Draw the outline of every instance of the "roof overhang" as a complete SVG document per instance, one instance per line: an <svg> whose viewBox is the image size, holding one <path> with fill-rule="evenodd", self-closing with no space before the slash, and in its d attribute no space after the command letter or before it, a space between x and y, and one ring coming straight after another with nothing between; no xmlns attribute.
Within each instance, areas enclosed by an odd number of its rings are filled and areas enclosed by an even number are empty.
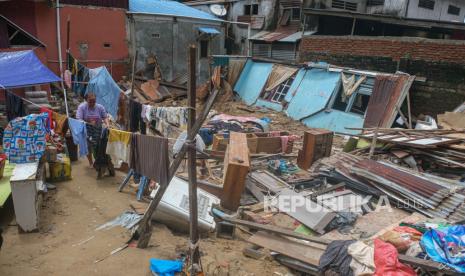
<svg viewBox="0 0 465 276"><path fill-rule="evenodd" d="M41 41L36 37L28 32L22 28L6 17L0 14L0 20L4 20L5 21L10 25L17 29L17 30L21 32L30 39L34 41L38 44L43 47L46 47L46 44Z"/></svg>

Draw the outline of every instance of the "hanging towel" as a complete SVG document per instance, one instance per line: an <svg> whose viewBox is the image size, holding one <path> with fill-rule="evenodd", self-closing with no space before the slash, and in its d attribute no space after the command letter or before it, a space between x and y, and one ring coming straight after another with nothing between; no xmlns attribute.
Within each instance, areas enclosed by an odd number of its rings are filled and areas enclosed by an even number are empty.
<svg viewBox="0 0 465 276"><path fill-rule="evenodd" d="M163 137L142 135L133 133L131 139L130 162L130 168L136 172L156 181L162 185L166 185L168 178L168 167L169 163L168 150L168 139Z"/></svg>
<svg viewBox="0 0 465 276"><path fill-rule="evenodd" d="M136 132L140 130L141 134L146 134L146 125L144 121L141 116L143 108L142 104L133 100L130 100L130 108L129 106L130 112L130 122L129 127L131 132Z"/></svg>
<svg viewBox="0 0 465 276"><path fill-rule="evenodd" d="M342 82L343 92L341 96L343 102L347 102L345 101L353 94L366 78L366 76L364 75L360 76L356 82L355 79L355 75L349 76L351 77L346 77L344 73L342 71L341 74L341 80Z"/></svg>
<svg viewBox="0 0 465 276"><path fill-rule="evenodd" d="M113 160L115 165L118 165L121 161L129 164L130 154L131 134L130 132L122 131L114 129L110 129L109 132L108 141L106 149L106 154L110 155L111 159Z"/></svg>
<svg viewBox="0 0 465 276"><path fill-rule="evenodd" d="M108 136L109 130L106 128L100 128L100 135L98 138L97 143L95 147L95 157L94 168L96 169L105 168L109 165L110 161L110 157L106 154L106 150L108 142Z"/></svg>
<svg viewBox="0 0 465 276"><path fill-rule="evenodd" d="M68 127L67 116L60 114L56 112L53 112L52 115L52 119L54 123L54 131L56 134L64 136L66 133L68 129Z"/></svg>
<svg viewBox="0 0 465 276"><path fill-rule="evenodd" d="M68 88L71 88L72 84L72 75L70 70L65 70L64 75L64 81Z"/></svg>
<svg viewBox="0 0 465 276"><path fill-rule="evenodd" d="M47 127L49 130L54 128L52 122L52 115L53 111L45 107L40 107L40 113L46 113L47 115L46 123Z"/></svg>
<svg viewBox="0 0 465 276"><path fill-rule="evenodd" d="M46 123L47 115L45 112L40 114L33 114L23 117L19 117L9 122L4 131L3 144L3 148L11 164L12 163L26 163L38 161L42 156L45 150L46 144Z"/></svg>
<svg viewBox="0 0 465 276"><path fill-rule="evenodd" d="M73 141L75 145L79 145L79 153L80 157L84 156L88 154L87 135L87 131L85 122L71 118L68 118L69 128L70 128L73 139Z"/></svg>
<svg viewBox="0 0 465 276"><path fill-rule="evenodd" d="M22 99L18 96L10 92L6 91L6 110L8 122L18 117L22 117L26 115L24 111L24 103Z"/></svg>

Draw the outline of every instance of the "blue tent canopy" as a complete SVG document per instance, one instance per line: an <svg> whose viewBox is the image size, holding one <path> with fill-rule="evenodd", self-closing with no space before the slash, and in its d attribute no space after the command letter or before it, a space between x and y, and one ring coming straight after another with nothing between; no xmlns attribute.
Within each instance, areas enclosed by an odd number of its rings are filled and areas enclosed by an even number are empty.
<svg viewBox="0 0 465 276"><path fill-rule="evenodd" d="M21 87L54 82L62 80L57 76L40 61L32 50L25 50L27 51L3 52L0 53L0 88L8 88Z"/></svg>
<svg viewBox="0 0 465 276"><path fill-rule="evenodd" d="M90 91L94 92L97 99L97 103L105 107L106 111L112 115L116 120L117 116L119 98L121 90L117 84L116 84L111 75L108 71L104 65L98 71L97 75L89 81L86 92L86 94Z"/></svg>

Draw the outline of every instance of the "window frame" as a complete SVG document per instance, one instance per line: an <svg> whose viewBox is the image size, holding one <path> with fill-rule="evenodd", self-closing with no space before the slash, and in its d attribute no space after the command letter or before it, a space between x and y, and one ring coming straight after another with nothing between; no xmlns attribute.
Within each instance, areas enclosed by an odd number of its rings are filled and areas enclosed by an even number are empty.
<svg viewBox="0 0 465 276"><path fill-rule="evenodd" d="M206 39L201 39L199 42L199 58L201 59L208 58L209 52L209 43L210 41ZM206 55L203 54L207 53L206 54ZM204 48L205 47L207 48Z"/></svg>
<svg viewBox="0 0 465 276"><path fill-rule="evenodd" d="M418 5L419 8L427 9L429 10L433 10L435 9L435 5L436 1L434 0L419 0ZM430 5L432 2L432 7L430 7Z"/></svg>
<svg viewBox="0 0 465 276"><path fill-rule="evenodd" d="M461 8L454 5L449 4L448 7L447 13L451 15L460 16ZM454 9L456 9L457 13L455 13L451 12L451 8Z"/></svg>
<svg viewBox="0 0 465 276"><path fill-rule="evenodd" d="M285 81L278 85L277 87L270 91L270 95L266 98L263 97L265 92L265 89L262 93L260 97L263 100L274 103L282 104L286 96L289 92L295 79L296 75L296 73L289 78Z"/></svg>
<svg viewBox="0 0 465 276"><path fill-rule="evenodd" d="M339 96L339 91L342 91L343 87L342 86L342 80L340 79L337 84L334 92L333 92L329 102L326 109L326 112L337 111L341 112L348 113L365 118L367 109L362 116L360 113L356 113L351 111L356 98L358 94L365 95L371 97L373 91L369 92L362 90L360 90L360 85L357 89L350 97L347 101L347 104L344 111L342 110L333 108L337 97ZM368 78L361 83L363 84L367 82ZM359 77L357 79L361 77L361 75L355 74L355 75Z"/></svg>

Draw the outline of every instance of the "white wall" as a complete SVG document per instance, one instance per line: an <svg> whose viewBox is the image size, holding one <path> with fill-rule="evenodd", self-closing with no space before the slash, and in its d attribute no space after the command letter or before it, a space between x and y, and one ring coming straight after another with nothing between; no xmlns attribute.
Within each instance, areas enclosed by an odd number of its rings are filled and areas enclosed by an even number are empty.
<svg viewBox="0 0 465 276"><path fill-rule="evenodd" d="M410 0L407 17L410 18L428 19L445 21L449 21L464 22L465 12L465 1L459 0L435 0L434 10L427 9L418 7L419 0ZM447 13L449 5L453 5L460 8L460 12L459 16L453 15Z"/></svg>

